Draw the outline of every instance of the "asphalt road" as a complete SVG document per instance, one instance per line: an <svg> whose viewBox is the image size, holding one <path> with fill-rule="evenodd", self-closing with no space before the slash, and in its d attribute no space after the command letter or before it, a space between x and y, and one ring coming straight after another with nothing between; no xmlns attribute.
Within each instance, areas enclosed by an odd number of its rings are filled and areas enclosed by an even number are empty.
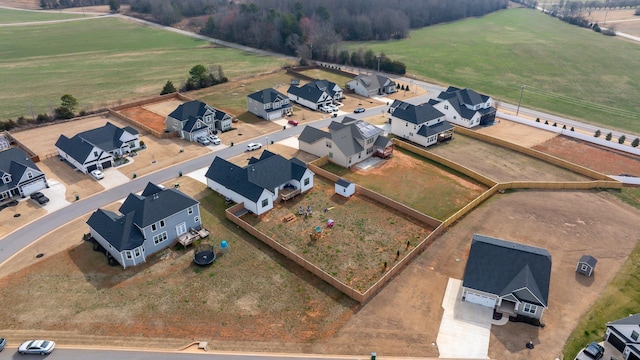
<svg viewBox="0 0 640 360"><path fill-rule="evenodd" d="M5 348L0 354L0 360L17 359L36 359L59 360L85 360L89 357L93 360L201 360L205 359L228 360L289 360L294 359L317 360L333 359L334 360L360 360L370 359L370 355L366 355L361 357L349 356L335 356L331 355L323 356L318 355L278 354L238 354L207 352L197 353L163 352L121 350L114 350L56 349L51 354L44 357L37 355L19 355L15 349Z"/></svg>

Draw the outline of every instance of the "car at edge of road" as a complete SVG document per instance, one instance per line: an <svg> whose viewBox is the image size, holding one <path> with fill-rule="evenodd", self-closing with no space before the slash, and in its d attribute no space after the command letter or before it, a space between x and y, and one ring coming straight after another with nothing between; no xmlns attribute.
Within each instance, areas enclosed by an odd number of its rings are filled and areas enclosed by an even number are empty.
<svg viewBox="0 0 640 360"><path fill-rule="evenodd" d="M361 107L358 107L354 109L354 113L360 113L365 112L365 108Z"/></svg>
<svg viewBox="0 0 640 360"><path fill-rule="evenodd" d="M6 339L2 338L0 338L0 351L2 351L6 345Z"/></svg>
<svg viewBox="0 0 640 360"><path fill-rule="evenodd" d="M97 170L92 170L90 173L93 178L97 180L100 180L104 178L104 174L100 170L96 169Z"/></svg>
<svg viewBox="0 0 640 360"><path fill-rule="evenodd" d="M30 193L30 198L34 200L40 204L41 205L43 205L50 201L50 199L40 192L35 192L31 194Z"/></svg>
<svg viewBox="0 0 640 360"><path fill-rule="evenodd" d="M290 119L289 121L288 119L288 124L294 126L298 126L299 122L296 120Z"/></svg>
<svg viewBox="0 0 640 360"><path fill-rule="evenodd" d="M247 144L247 151L251 151L260 149L262 146L262 144L258 143L251 143Z"/></svg>
<svg viewBox="0 0 640 360"><path fill-rule="evenodd" d="M50 340L29 340L24 342L19 346L18 351L21 354L38 354L43 355L50 354L54 350L55 346L55 342Z"/></svg>

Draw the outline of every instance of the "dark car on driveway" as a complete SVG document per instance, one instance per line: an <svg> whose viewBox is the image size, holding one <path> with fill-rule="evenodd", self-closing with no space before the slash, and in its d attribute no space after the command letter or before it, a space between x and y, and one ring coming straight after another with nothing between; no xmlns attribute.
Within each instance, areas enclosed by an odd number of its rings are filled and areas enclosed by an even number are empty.
<svg viewBox="0 0 640 360"><path fill-rule="evenodd" d="M49 198L40 192L35 192L30 195L30 198L36 201L41 205L43 205L49 202Z"/></svg>
<svg viewBox="0 0 640 360"><path fill-rule="evenodd" d="M0 338L0 351L2 351L6 345L6 339L2 338Z"/></svg>
<svg viewBox="0 0 640 360"><path fill-rule="evenodd" d="M595 342L592 342L579 353L576 359L583 360L591 359L596 360L603 358L605 350L603 346Z"/></svg>

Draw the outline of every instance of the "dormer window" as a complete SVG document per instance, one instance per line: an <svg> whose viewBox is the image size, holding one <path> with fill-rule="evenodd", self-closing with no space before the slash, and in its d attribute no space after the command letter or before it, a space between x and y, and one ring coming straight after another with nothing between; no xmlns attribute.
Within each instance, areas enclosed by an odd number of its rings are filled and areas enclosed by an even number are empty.
<svg viewBox="0 0 640 360"><path fill-rule="evenodd" d="M27 172L27 178L29 179L33 178L33 174L31 172Z"/></svg>
<svg viewBox="0 0 640 360"><path fill-rule="evenodd" d="M3 177L3 181L5 184L10 183L12 179L10 174L5 174Z"/></svg>

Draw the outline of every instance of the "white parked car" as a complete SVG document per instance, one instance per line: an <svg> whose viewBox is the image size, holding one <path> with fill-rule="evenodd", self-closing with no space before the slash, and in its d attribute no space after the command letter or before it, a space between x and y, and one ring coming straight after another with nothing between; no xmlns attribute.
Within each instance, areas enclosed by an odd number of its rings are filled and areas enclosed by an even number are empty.
<svg viewBox="0 0 640 360"><path fill-rule="evenodd" d="M23 343L19 346L18 352L21 354L38 354L43 355L50 354L54 350L55 346L55 342L48 340L30 340Z"/></svg>
<svg viewBox="0 0 640 360"><path fill-rule="evenodd" d="M90 175L96 179L96 180L100 180L104 178L104 174L99 170L96 169L96 170L91 171Z"/></svg>
<svg viewBox="0 0 640 360"><path fill-rule="evenodd" d="M247 146L247 151L251 151L260 149L263 146L259 143L249 143Z"/></svg>
<svg viewBox="0 0 640 360"><path fill-rule="evenodd" d="M211 135L213 136L209 136L209 141L215 145L217 145L221 144L221 140L215 135Z"/></svg>
<svg viewBox="0 0 640 360"><path fill-rule="evenodd" d="M324 112L329 113L331 112L331 109L329 107L325 106L321 106L320 105L319 110Z"/></svg>
<svg viewBox="0 0 640 360"><path fill-rule="evenodd" d="M210 144L211 143L207 137L202 136L202 137L197 138L196 141L201 144L206 146Z"/></svg>
<svg viewBox="0 0 640 360"><path fill-rule="evenodd" d="M339 109L336 105L331 104L333 105L329 105L328 107L332 112L336 112L340 110Z"/></svg>

